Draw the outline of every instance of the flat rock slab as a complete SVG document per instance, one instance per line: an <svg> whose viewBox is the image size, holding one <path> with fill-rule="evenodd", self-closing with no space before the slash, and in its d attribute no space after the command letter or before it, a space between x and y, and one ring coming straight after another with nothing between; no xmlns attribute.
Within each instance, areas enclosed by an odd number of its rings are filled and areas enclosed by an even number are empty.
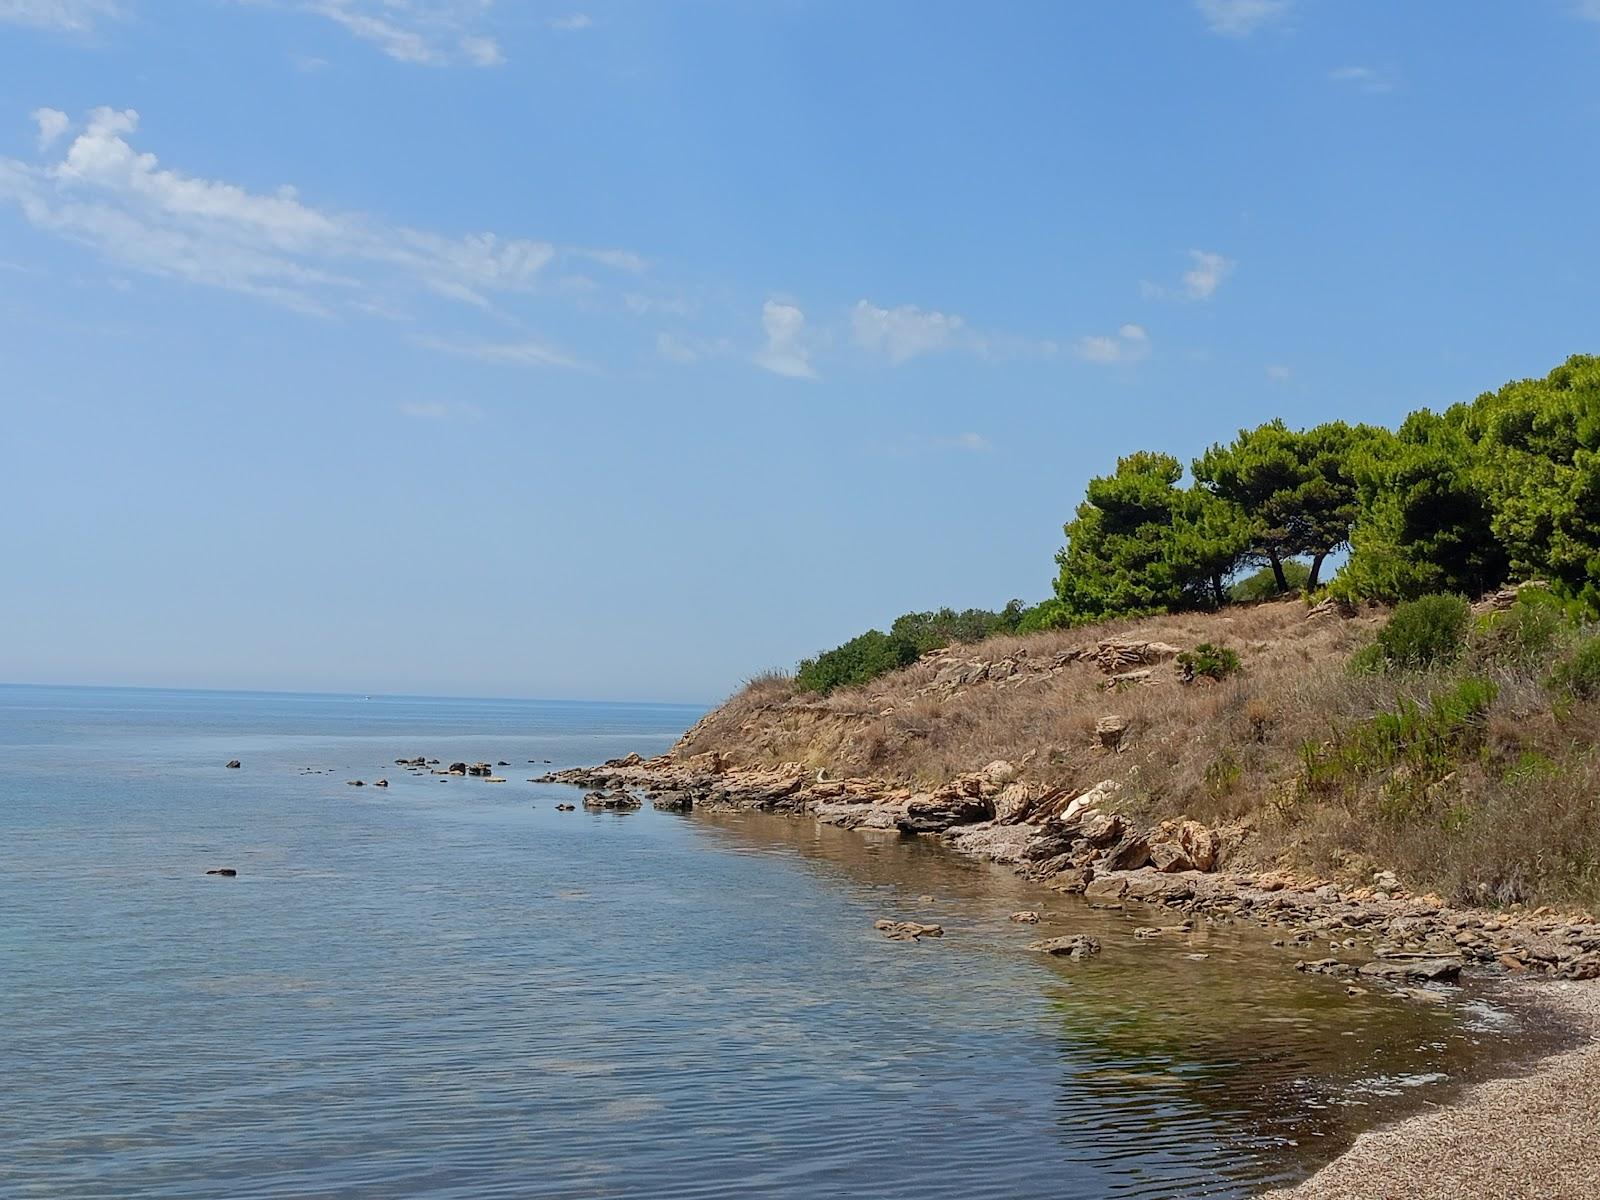
<svg viewBox="0 0 1600 1200"><path fill-rule="evenodd" d="M1060 957L1066 957L1080 961L1098 954L1101 948L1100 942L1092 936L1079 934L1042 940L1030 944L1029 949L1038 952Z"/></svg>
<svg viewBox="0 0 1600 1200"><path fill-rule="evenodd" d="M1364 976L1395 981L1406 981L1453 982L1460 976L1463 965L1461 958L1440 958L1419 959L1380 959L1369 962L1359 968L1359 973Z"/></svg>
<svg viewBox="0 0 1600 1200"><path fill-rule="evenodd" d="M874 922L874 927L891 940L904 941L917 941L924 937L943 937L943 927L936 924L922 924L915 922L881 919Z"/></svg>

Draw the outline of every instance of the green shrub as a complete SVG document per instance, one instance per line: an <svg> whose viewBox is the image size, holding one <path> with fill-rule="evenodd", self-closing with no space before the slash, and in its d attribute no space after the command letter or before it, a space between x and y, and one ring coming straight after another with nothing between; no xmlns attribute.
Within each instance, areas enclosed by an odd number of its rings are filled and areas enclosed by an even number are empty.
<svg viewBox="0 0 1600 1200"><path fill-rule="evenodd" d="M1237 654L1227 647L1215 646L1209 642L1197 645L1193 650L1181 652L1176 659L1183 671L1186 680L1203 677L1219 681L1240 670L1242 664Z"/></svg>
<svg viewBox="0 0 1600 1200"><path fill-rule="evenodd" d="M1549 681L1551 687L1575 698L1587 700L1600 696L1600 637L1593 637L1582 643L1572 657L1557 668Z"/></svg>
<svg viewBox="0 0 1600 1200"><path fill-rule="evenodd" d="M1368 675L1381 673L1388 665L1381 645L1374 641L1354 653L1348 663L1349 672L1356 675Z"/></svg>
<svg viewBox="0 0 1600 1200"><path fill-rule="evenodd" d="M1572 602L1562 600L1544 588L1527 587L1519 592L1515 603L1510 609L1484 614L1473 623L1474 656L1483 661L1525 665L1548 658L1576 629L1571 612Z"/></svg>
<svg viewBox="0 0 1600 1200"><path fill-rule="evenodd" d="M1449 689L1434 693L1425 706L1410 698L1402 699L1393 711L1381 712L1337 734L1326 744L1308 743L1302 747L1302 780L1309 790L1327 792L1385 772L1383 815L1393 818L1412 816L1427 800L1427 788L1445 778L1483 745L1487 713L1498 694L1497 685L1486 679L1467 678Z"/></svg>
<svg viewBox="0 0 1600 1200"><path fill-rule="evenodd" d="M1016 633L1028 633L1067 628L1074 623L1072 611L1058 599L1048 599L1028 609L1021 615L1016 629Z"/></svg>
<svg viewBox="0 0 1600 1200"><path fill-rule="evenodd" d="M1386 668L1413 670L1454 662L1463 651L1470 614L1469 604L1460 595L1436 594L1403 603L1396 608L1378 635L1377 644Z"/></svg>
<svg viewBox="0 0 1600 1200"><path fill-rule="evenodd" d="M917 647L907 639L892 637L874 629L858 636L838 647L801 662L795 677L798 686L806 690L826 694L840 687L859 686L879 676L910 664L920 655Z"/></svg>
<svg viewBox="0 0 1600 1200"><path fill-rule="evenodd" d="M1231 600L1245 602L1267 600L1280 595L1304 591L1310 579L1310 566L1296 559L1286 559L1281 563L1288 589L1288 593L1279 593L1275 575L1270 567L1265 567L1233 583L1228 589L1228 595Z"/></svg>

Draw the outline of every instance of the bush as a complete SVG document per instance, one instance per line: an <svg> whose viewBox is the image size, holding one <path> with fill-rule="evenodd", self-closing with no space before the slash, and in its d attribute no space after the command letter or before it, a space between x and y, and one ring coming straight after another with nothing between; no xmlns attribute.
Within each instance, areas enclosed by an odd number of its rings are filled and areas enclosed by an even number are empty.
<svg viewBox="0 0 1600 1200"><path fill-rule="evenodd" d="M1582 643L1571 659L1560 665L1552 675L1550 681L1551 687L1579 699L1593 699L1600 695L1600 637L1593 637Z"/></svg>
<svg viewBox="0 0 1600 1200"><path fill-rule="evenodd" d="M1416 670L1455 661L1463 651L1471 612L1468 603L1461 596L1437 594L1402 603L1396 608L1378 635L1376 644L1385 669Z"/></svg>
<svg viewBox="0 0 1600 1200"><path fill-rule="evenodd" d="M1234 651L1226 647L1216 646L1210 643L1201 643L1192 650L1181 652L1176 659L1183 671L1186 682L1200 676L1219 681L1239 671L1241 667L1240 659Z"/></svg>
<svg viewBox="0 0 1600 1200"><path fill-rule="evenodd" d="M1310 567L1305 563L1295 559L1286 559L1281 563L1288 588L1287 593L1280 593L1277 586L1276 577L1270 567L1264 567L1250 575L1233 583L1228 590L1230 600L1245 602L1267 600L1281 595L1304 591L1310 579Z"/></svg>
<svg viewBox="0 0 1600 1200"><path fill-rule="evenodd" d="M1429 787L1443 779L1483 744L1488 711L1499 693L1496 684L1487 680L1468 677L1449 689L1432 694L1426 707L1411 699L1402 699L1394 710L1382 712L1339 733L1327 744L1308 743L1302 747L1302 781L1311 791L1335 791L1360 778L1389 772L1382 814L1393 819L1411 816L1426 804Z"/></svg>
<svg viewBox="0 0 1600 1200"><path fill-rule="evenodd" d="M1526 587L1518 593L1516 602L1510 609L1485 614L1474 623L1474 652L1479 661L1526 665L1545 660L1565 642L1576 628L1571 612L1572 604L1559 598L1544 588Z"/></svg>
<svg viewBox="0 0 1600 1200"><path fill-rule="evenodd" d="M1068 628L1074 624L1073 614L1069 608L1058 599L1048 599L1026 610L1021 616L1016 628L1017 633L1022 634Z"/></svg>
<svg viewBox="0 0 1600 1200"><path fill-rule="evenodd" d="M879 676L908 665L917 659L920 650L908 639L893 637L875 629L857 636L838 647L801 662L794 679L801 689L826 694L840 687L859 686Z"/></svg>

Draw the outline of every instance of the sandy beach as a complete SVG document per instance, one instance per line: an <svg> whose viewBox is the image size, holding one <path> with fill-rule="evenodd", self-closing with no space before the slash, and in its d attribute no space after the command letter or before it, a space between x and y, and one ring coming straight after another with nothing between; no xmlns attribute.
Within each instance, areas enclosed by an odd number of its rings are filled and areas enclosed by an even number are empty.
<svg viewBox="0 0 1600 1200"><path fill-rule="evenodd" d="M1452 1104L1361 1135L1346 1153L1297 1188L1267 1193L1263 1200L1563 1200L1600 1196L1600 981L1579 983L1541 982L1527 984L1551 1010L1552 1019L1570 1022L1584 1037L1583 1045L1539 1062L1529 1073L1476 1085Z"/></svg>

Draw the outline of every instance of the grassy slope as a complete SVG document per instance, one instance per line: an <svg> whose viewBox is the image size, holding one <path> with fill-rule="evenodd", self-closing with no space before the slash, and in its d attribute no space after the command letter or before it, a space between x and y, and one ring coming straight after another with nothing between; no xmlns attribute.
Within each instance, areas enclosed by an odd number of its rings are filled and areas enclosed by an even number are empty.
<svg viewBox="0 0 1600 1200"><path fill-rule="evenodd" d="M1199 614L1116 621L1072 631L994 639L950 652L955 659L995 661L1024 651L1031 663L1109 638L1166 642L1186 649L1206 640L1237 651L1244 670L1224 682L1181 683L1171 662L1155 667L1153 683L1106 690L1106 676L1090 661L1021 682L979 682L946 694L931 685L940 668L936 655L866 686L818 698L775 676L753 681L684 737L673 753L680 757L717 749L738 767L797 761L838 774L932 785L1000 758L1021 764L1025 778L1082 789L1108 778L1124 783L1121 807L1150 819L1187 815L1212 824L1243 821L1253 832L1245 855L1252 860L1365 881L1374 868L1392 868L1413 889L1433 888L1456 903L1600 902L1600 714L1592 704L1563 704L1544 686L1552 664L1568 647L1567 641L1521 660L1485 638L1457 666L1403 676L1354 676L1346 669L1351 653L1371 641L1386 614L1308 619L1303 603L1294 600ZM1342 746L1372 718L1414 698L1421 706L1469 676L1492 682L1496 699L1449 744L1431 749L1425 774L1369 754L1335 777L1308 783L1307 748ZM1122 751L1107 751L1094 735L1097 719L1114 714L1129 721Z"/></svg>

